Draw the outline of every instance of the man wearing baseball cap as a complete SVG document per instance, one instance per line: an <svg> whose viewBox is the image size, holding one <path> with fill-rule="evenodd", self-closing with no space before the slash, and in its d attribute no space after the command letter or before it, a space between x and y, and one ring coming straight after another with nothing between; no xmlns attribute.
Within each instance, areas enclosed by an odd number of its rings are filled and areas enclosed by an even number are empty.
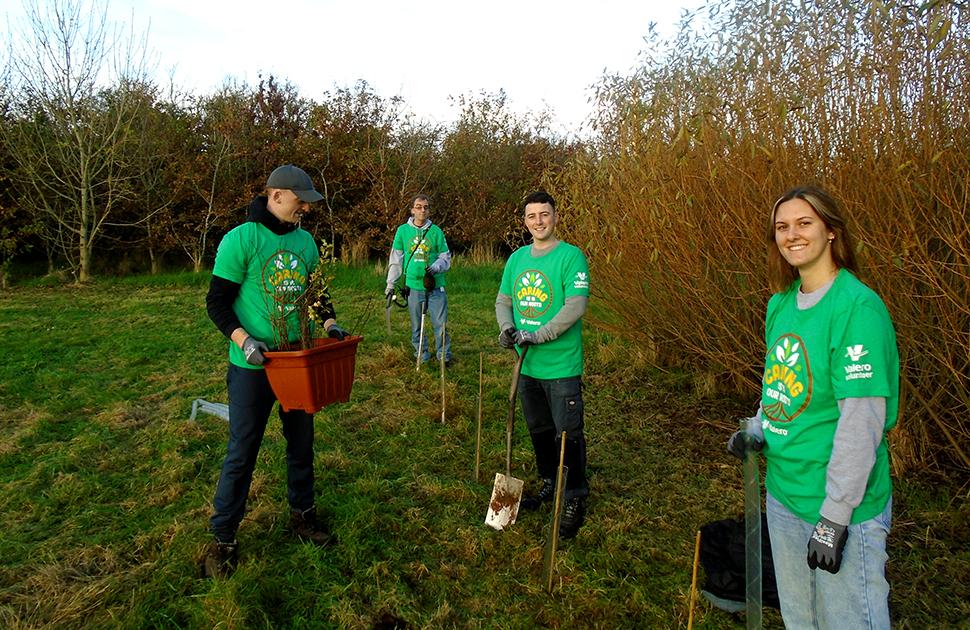
<svg viewBox="0 0 970 630"><path fill-rule="evenodd" d="M291 190L302 202L313 203L323 200L323 196L314 189L312 182L307 173L298 167L290 164L277 167L269 176L266 186L267 190Z"/></svg>
<svg viewBox="0 0 970 630"><path fill-rule="evenodd" d="M256 197L249 205L247 221L226 234L218 248L206 302L208 315L217 327L230 341L227 380L229 399L229 436L227 449L213 503L210 529L214 537L201 564L206 577L227 576L235 569L238 558L237 530L242 519L261 441L276 397L263 370L264 352L276 345L270 310L277 308L274 295L282 291L298 295L306 288L306 281L319 262L319 249L312 236L298 225L312 203L324 199L314 188L311 179L301 168L288 164L276 168L267 179L265 194ZM302 540L323 546L333 539L323 518L317 512L314 501L313 444L313 416L301 410L284 411L280 407L279 414L286 443L288 500L290 507L290 531ZM325 329L330 337L342 339L348 334L336 324L333 304L325 304ZM275 271L286 268L286 275Z"/></svg>

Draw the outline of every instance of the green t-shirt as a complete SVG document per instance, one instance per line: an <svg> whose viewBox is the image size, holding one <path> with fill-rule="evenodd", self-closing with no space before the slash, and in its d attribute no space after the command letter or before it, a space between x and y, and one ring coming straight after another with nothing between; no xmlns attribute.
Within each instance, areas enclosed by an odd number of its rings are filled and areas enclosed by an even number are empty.
<svg viewBox="0 0 970 630"><path fill-rule="evenodd" d="M432 223L426 228L416 228L409 222L398 227L392 245L392 250L400 250L404 252L404 259L401 263L407 267L403 270L406 285L412 289L424 291L423 277L427 266L435 262L439 255L449 251L443 231L436 225ZM445 287L447 271L435 275L437 287Z"/></svg>
<svg viewBox="0 0 970 630"><path fill-rule="evenodd" d="M296 341L300 335L299 321L292 301L304 291L310 274L317 266L319 259L319 249L309 233L300 228L279 236L257 222L248 222L238 226L226 234L218 247L212 275L240 284L240 292L233 304L233 309L243 327L249 334L273 348L280 346L282 340L276 338L270 315L286 311L288 341ZM234 343L230 342L229 362L243 368L262 369L247 363L243 351Z"/></svg>
<svg viewBox="0 0 970 630"><path fill-rule="evenodd" d="M844 398L886 397L886 424L862 502L853 512L852 524L867 520L881 513L891 495L890 463L885 433L895 425L898 413L899 359L894 329L887 310L880 297L844 268L817 304L805 310L799 310L796 302L800 284L797 280L785 291L774 295L767 306L766 333L767 352L762 392L763 426L767 466L766 487L771 494L800 518L813 523L818 520L821 506L825 498L826 474L840 414L837 401Z"/></svg>
<svg viewBox="0 0 970 630"><path fill-rule="evenodd" d="M579 248L561 241L545 255L533 257L531 245L519 248L510 257L505 266L499 292L512 298L514 324L517 329L535 331L552 319L564 305L566 298L574 296L589 296L589 270L586 258ZM581 318L556 339L530 348L522 367L522 374L539 379L567 378L581 375L583 371L582 322Z"/></svg>

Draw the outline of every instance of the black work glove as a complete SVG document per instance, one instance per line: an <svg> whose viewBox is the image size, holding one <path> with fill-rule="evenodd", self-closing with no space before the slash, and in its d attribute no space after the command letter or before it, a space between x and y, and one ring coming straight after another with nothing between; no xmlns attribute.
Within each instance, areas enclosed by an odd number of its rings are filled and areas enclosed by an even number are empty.
<svg viewBox="0 0 970 630"><path fill-rule="evenodd" d="M508 328L500 333L498 340L500 346L505 349L512 349L515 345L515 335L516 329L512 328Z"/></svg>
<svg viewBox="0 0 970 630"><path fill-rule="evenodd" d="M739 459L744 460L749 448L753 451L760 452L764 446L764 441L760 438L754 435L750 435L750 446L746 443L744 431L738 430L731 435L727 444L727 451Z"/></svg>
<svg viewBox="0 0 970 630"><path fill-rule="evenodd" d="M836 574L840 568L842 557L848 534L847 526L835 523L821 516L808 543L807 564L813 570L817 568Z"/></svg>
<svg viewBox="0 0 970 630"><path fill-rule="evenodd" d="M521 347L525 347L530 345L534 345L538 343L538 341L535 333L531 331L519 330L515 330L514 335L515 343Z"/></svg>
<svg viewBox="0 0 970 630"><path fill-rule="evenodd" d="M433 273L429 270L426 270L423 280L424 290L429 292L434 290L436 286L436 281Z"/></svg>
<svg viewBox="0 0 970 630"><path fill-rule="evenodd" d="M263 365L266 361L264 353L270 349L264 342L257 340L252 336L248 336L244 341L242 347L247 363L254 365Z"/></svg>
<svg viewBox="0 0 970 630"><path fill-rule="evenodd" d="M350 335L348 332L344 330L336 324L332 324L327 331L328 337L341 341Z"/></svg>

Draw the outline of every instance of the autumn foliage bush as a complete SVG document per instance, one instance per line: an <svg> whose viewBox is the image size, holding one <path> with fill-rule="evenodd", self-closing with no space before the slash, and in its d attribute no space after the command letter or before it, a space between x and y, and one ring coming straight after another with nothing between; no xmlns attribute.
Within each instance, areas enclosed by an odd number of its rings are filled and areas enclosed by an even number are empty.
<svg viewBox="0 0 970 630"><path fill-rule="evenodd" d="M964 2L859 2L828 0L813 3L753 0L711 3L684 18L673 46L651 39L638 73L605 79L598 89L598 141L551 182L564 207L563 229L588 251L602 309L599 323L631 338L637 350L657 363L688 369L702 381L757 398L764 355L763 314L769 295L765 270L767 218L775 198L792 186L813 181L825 187L844 205L857 241L864 280L884 298L897 328L902 362L901 418L891 438L897 472L915 465L970 472L970 226L967 216L970 187L970 10Z"/></svg>

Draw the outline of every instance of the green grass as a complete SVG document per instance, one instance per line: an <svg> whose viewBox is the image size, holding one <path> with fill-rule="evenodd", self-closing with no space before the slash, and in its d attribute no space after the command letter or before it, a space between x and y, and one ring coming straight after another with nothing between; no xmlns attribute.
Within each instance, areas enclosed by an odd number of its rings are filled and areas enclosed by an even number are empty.
<svg viewBox="0 0 970 630"><path fill-rule="evenodd" d="M206 277L187 274L103 280L82 288L28 286L0 295L0 626L7 628L64 627L296 628L449 627L565 627L640 628L686 626L695 531L706 522L739 514L743 505L739 467L724 451L724 440L751 402L702 397L690 389L690 378L651 371L628 346L594 330L588 330L586 390L591 495L588 522L577 539L562 543L554 592L546 595L540 581L546 518L526 513L509 531L495 532L483 525L493 474L504 469L504 426L512 354L497 348L493 306L501 265L458 266L449 276L450 326L457 363L447 376L447 423L441 424L437 372L413 370L405 311L394 308L392 338L385 334L382 269L374 265L340 269L334 294L342 325L363 334L352 400L316 414L317 502L330 516L340 544L326 551L294 542L286 535L285 446L274 414L261 451L246 515L239 533L242 559L237 573L226 580L199 580L197 564L207 539L207 518L225 447L226 424L210 415L187 420L194 398L223 402L226 343L204 315ZM897 627L958 627L970 616L967 490L944 478L897 479L890 553L893 616ZM484 352L484 434L480 479L473 480L479 353ZM513 458L516 476L531 481L534 475L527 435L519 413ZM743 628L743 621L700 602L695 609L696 628ZM782 627L774 611L766 614L766 627Z"/></svg>

